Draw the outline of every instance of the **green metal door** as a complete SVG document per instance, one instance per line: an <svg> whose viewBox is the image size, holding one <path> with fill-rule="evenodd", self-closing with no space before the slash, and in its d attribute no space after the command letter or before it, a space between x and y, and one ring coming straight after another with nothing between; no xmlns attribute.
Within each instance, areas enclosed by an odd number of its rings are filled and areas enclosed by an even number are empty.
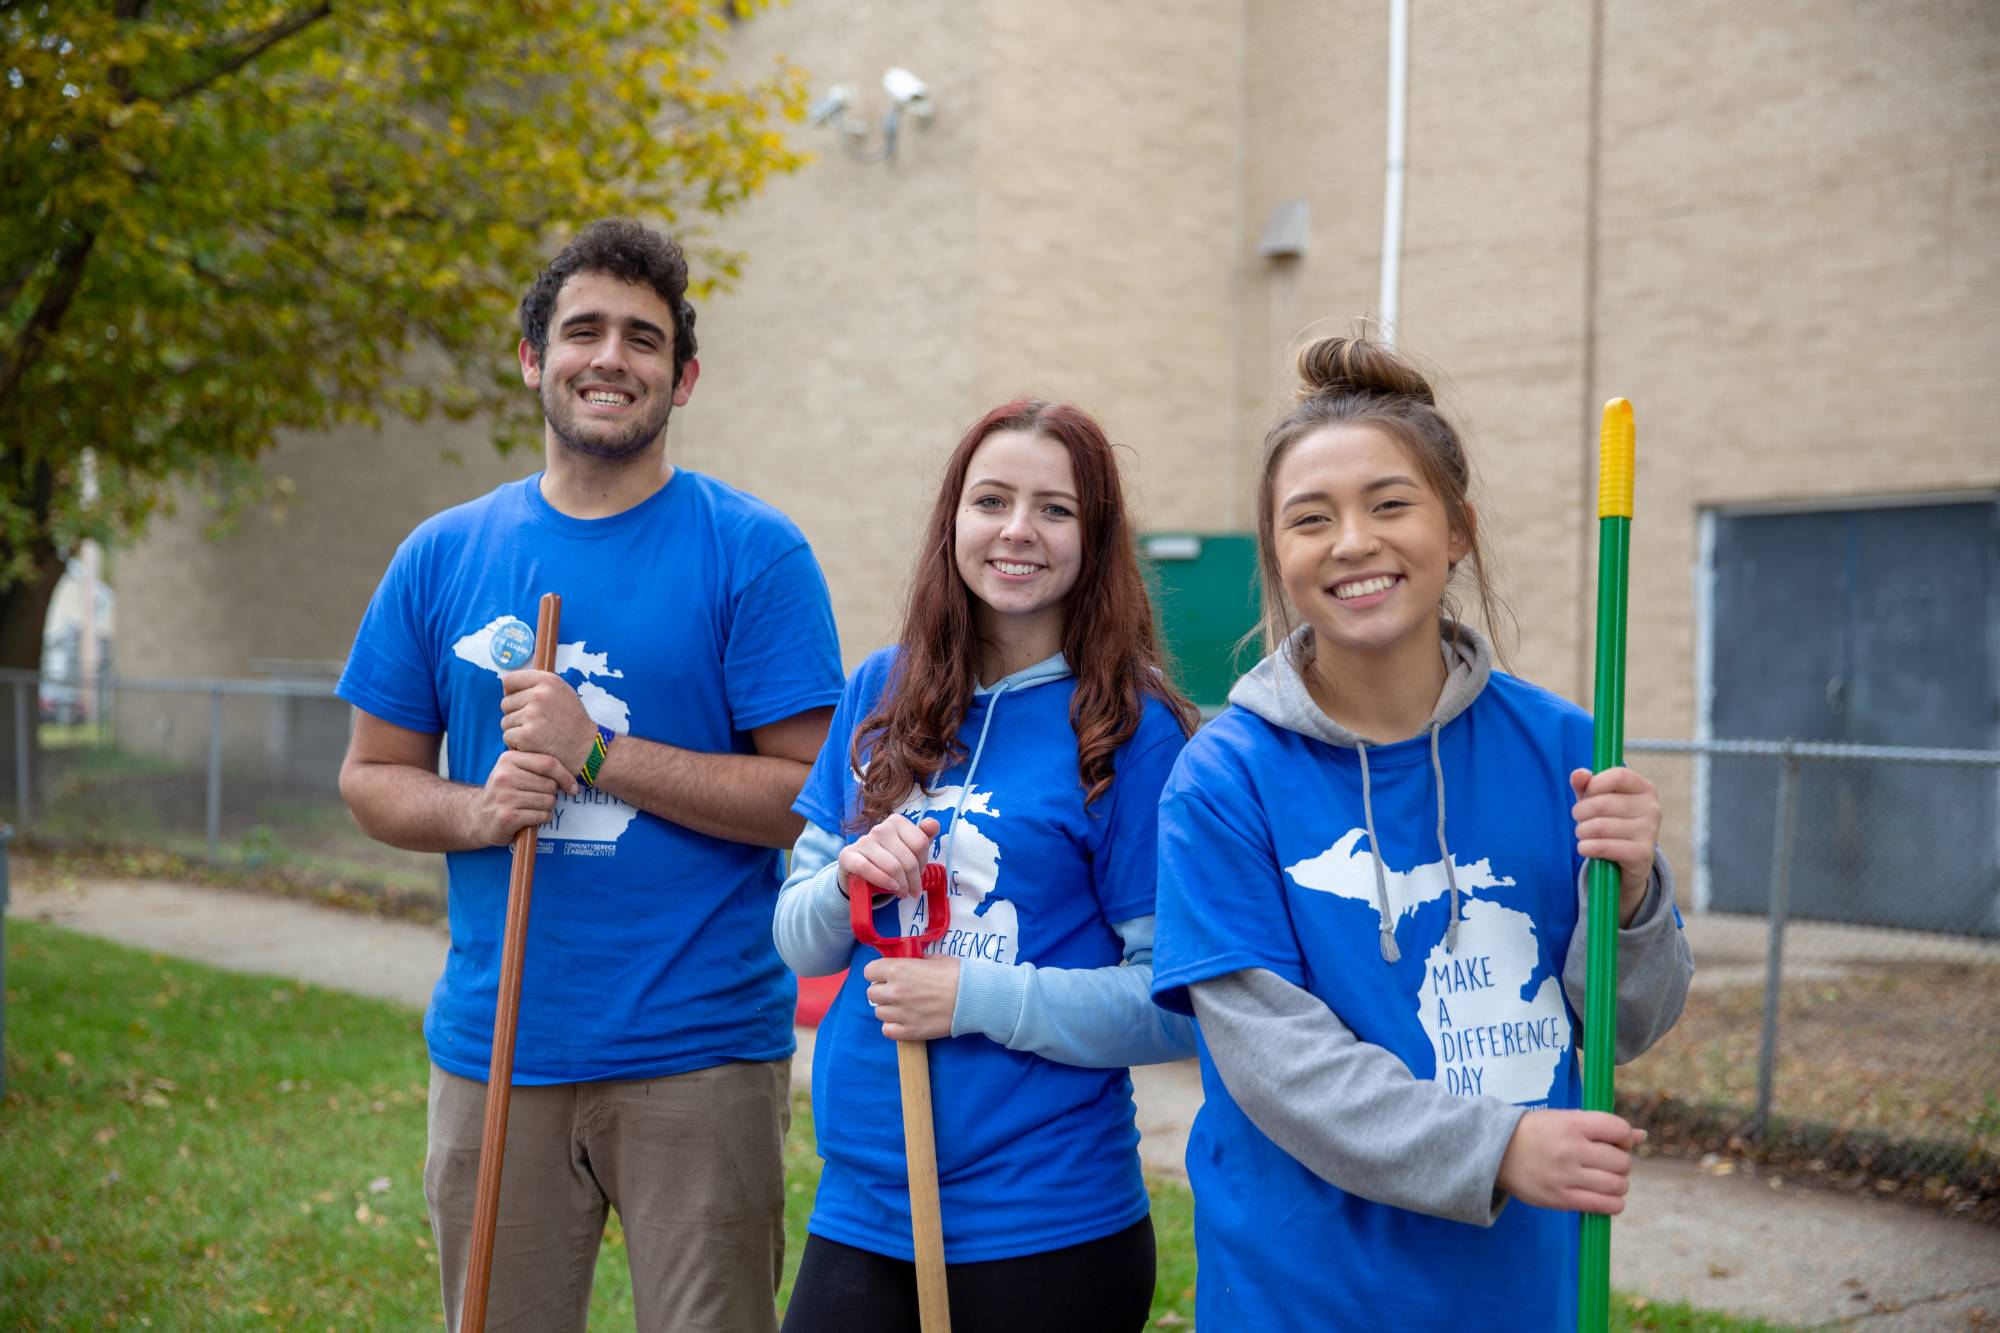
<svg viewBox="0 0 2000 1333"><path fill-rule="evenodd" d="M1249 534L1150 533L1141 538L1141 555L1175 676L1182 689L1208 714L1220 711L1235 680L1257 662L1262 653L1254 643L1237 652L1237 643L1257 622L1255 538Z"/></svg>

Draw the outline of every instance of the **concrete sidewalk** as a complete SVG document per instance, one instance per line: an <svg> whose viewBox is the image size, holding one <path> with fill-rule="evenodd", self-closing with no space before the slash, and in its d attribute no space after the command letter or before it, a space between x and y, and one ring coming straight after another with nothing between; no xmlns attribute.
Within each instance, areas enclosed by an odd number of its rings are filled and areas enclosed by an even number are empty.
<svg viewBox="0 0 2000 1333"><path fill-rule="evenodd" d="M1798 1186L1773 1175L1714 1174L1686 1161L1650 1157L1637 1163L1628 1211L1614 1227L1613 1284L1660 1302L1675 1301L1786 1324L1884 1330L2000 1328L2000 1229L1932 1214L1901 1203ZM442 927L377 919L301 901L163 882L100 881L62 890L15 888L12 916L56 924L142 949L203 961L226 969L277 975L422 1007L441 968L447 940ZM1190 1062L1135 1070L1142 1152L1149 1167L1179 1174L1188 1129L1201 1102L1198 1074ZM803 1087L810 1064L811 1030L803 1029L793 1081ZM34 1013L16 1010L8 1017L17 1030L37 1021Z"/></svg>

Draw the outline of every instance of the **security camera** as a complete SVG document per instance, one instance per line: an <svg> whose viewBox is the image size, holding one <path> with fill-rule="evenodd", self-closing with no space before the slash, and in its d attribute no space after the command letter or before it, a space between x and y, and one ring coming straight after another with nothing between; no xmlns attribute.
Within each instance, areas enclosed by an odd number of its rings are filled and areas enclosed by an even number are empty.
<svg viewBox="0 0 2000 1333"><path fill-rule="evenodd" d="M928 88L923 81L907 69L900 67L890 67L883 76L882 85L891 98L920 118L927 118L933 109Z"/></svg>
<svg viewBox="0 0 2000 1333"><path fill-rule="evenodd" d="M808 112L808 122L814 126L820 126L839 119L852 102L853 98L852 90L845 85L837 84L830 88L826 95L812 105Z"/></svg>

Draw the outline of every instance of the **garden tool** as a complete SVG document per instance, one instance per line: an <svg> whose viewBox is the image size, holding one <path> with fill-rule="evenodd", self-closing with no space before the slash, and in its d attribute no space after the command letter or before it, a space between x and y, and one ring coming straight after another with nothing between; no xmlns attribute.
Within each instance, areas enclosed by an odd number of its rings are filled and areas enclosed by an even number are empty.
<svg viewBox="0 0 2000 1333"><path fill-rule="evenodd" d="M916 1040L897 1042L906 1158L922 1333L949 1333L950 1323L941 1226L927 1042ZM865 883L849 883L850 918L855 939L892 958L919 958L927 945L941 937L951 917L945 866L933 862L922 867L922 884L928 919L922 933L885 938L874 929L872 897Z"/></svg>
<svg viewBox="0 0 2000 1333"><path fill-rule="evenodd" d="M527 930L538 835L537 827L531 824L514 834L512 862L477 1181L474 1218L460 1323L460 1333L483 1333L496 1230ZM533 664L538 671L553 671L560 615L560 596L549 592L540 599Z"/></svg>
<svg viewBox="0 0 2000 1333"><path fill-rule="evenodd" d="M1619 766L1623 761L1627 604L1630 528L1634 507L1635 429L1631 407L1625 398L1613 398L1604 406L1600 435L1598 607L1594 702L1593 773ZM1587 974L1584 1030L1583 1107L1611 1113L1614 1105L1613 1071L1616 1004L1620 871L1616 862L1592 860L1587 867ZM1578 1333L1603 1333L1609 1325L1610 1216L1586 1213L1580 1220Z"/></svg>

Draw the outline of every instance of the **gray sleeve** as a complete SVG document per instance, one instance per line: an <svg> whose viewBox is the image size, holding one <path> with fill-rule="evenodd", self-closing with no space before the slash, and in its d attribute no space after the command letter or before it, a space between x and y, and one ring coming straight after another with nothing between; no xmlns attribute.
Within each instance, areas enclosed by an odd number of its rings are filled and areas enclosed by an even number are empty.
<svg viewBox="0 0 2000 1333"><path fill-rule="evenodd" d="M1614 1041L1614 1064L1624 1064L1636 1059L1670 1030L1681 1015L1694 969L1692 954L1674 909L1674 878L1664 854L1656 849L1653 875L1632 923L1618 931L1617 1029ZM1562 982L1573 1011L1582 1016L1586 1009L1588 940L1587 866L1578 876L1578 921L1564 965Z"/></svg>
<svg viewBox="0 0 2000 1333"><path fill-rule="evenodd" d="M1361 1041L1321 1000L1265 969L1247 969L1193 984L1190 993L1205 1045L1230 1094L1259 1130L1308 1169L1344 1191L1373 1201L1475 1225L1491 1225L1507 1198L1496 1184L1500 1163L1524 1109L1489 1096L1461 1097L1430 1081L1416 1079L1400 1058L1385 1048Z"/></svg>
<svg viewBox="0 0 2000 1333"><path fill-rule="evenodd" d="M962 959L951 1035L982 1034L1012 1050L1037 1054L1060 1063L1097 1068L1116 1068L1188 1058L1195 1053L1192 1021L1154 1005L1150 997L1154 919L1151 915L1112 924L1124 945L1120 964L1093 968L1038 967L1028 963L1009 965L981 959Z"/></svg>
<svg viewBox="0 0 2000 1333"><path fill-rule="evenodd" d="M846 968L852 956L854 942L847 898L841 886L837 858L843 840L808 821L791 853L789 873L780 890L773 917L773 939L785 963L801 976L827 976Z"/></svg>

